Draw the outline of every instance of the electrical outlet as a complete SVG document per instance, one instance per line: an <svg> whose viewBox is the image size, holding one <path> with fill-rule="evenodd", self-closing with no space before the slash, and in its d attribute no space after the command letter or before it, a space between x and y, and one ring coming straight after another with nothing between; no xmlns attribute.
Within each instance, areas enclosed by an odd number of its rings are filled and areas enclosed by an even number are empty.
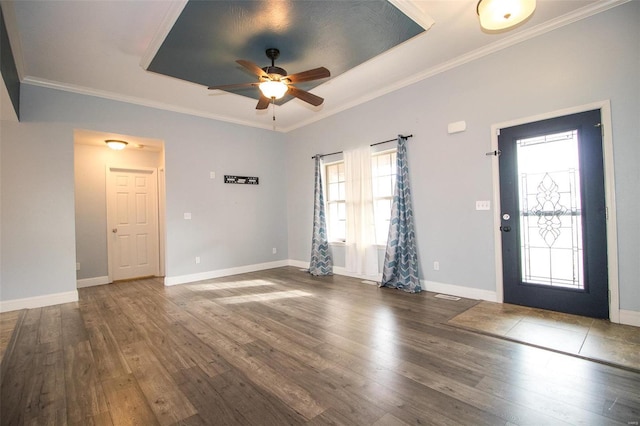
<svg viewBox="0 0 640 426"><path fill-rule="evenodd" d="M214 171L210 171L210 179L215 179L216 175Z"/></svg>
<svg viewBox="0 0 640 426"><path fill-rule="evenodd" d="M192 216L190 212L186 212L185 214L184 212L184 219L187 220L191 220L192 218Z"/></svg>
<svg viewBox="0 0 640 426"><path fill-rule="evenodd" d="M76 264L76 271L79 271L81 268L80 264L78 261Z"/></svg>
<svg viewBox="0 0 640 426"><path fill-rule="evenodd" d="M441 268L440 267L439 261L434 261L433 264L433 269L437 271Z"/></svg>
<svg viewBox="0 0 640 426"><path fill-rule="evenodd" d="M272 253L275 254L277 253L277 248L275 247L272 248Z"/></svg>
<svg viewBox="0 0 640 426"><path fill-rule="evenodd" d="M198 264L199 264L201 260L199 256L196 256L195 259L195 263Z"/></svg>

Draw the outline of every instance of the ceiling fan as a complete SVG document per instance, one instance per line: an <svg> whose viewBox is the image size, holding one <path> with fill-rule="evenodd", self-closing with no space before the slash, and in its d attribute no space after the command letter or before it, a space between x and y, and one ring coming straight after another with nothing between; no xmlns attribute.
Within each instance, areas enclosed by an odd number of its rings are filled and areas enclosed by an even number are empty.
<svg viewBox="0 0 640 426"><path fill-rule="evenodd" d="M260 98L256 107L259 110L267 109L270 103L281 98L286 94L291 95L303 101L315 106L319 106L323 103L324 99L309 92L297 88L292 84L297 83L310 81L330 77L330 71L324 67L317 68L290 75L282 68L275 66L275 60L280 56L280 51L275 48L270 48L266 50L266 55L271 61L271 66L262 68L250 61L240 59L235 61L254 74L259 78L259 82L212 86L207 89L212 90L216 89L226 90L254 86L260 87Z"/></svg>

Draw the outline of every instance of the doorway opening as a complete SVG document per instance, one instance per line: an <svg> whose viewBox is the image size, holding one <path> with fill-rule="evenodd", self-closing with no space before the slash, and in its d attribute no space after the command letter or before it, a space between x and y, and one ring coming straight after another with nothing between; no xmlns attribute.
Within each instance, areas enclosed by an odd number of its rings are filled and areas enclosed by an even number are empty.
<svg viewBox="0 0 640 426"><path fill-rule="evenodd" d="M165 207L164 144L161 140L78 129L74 133L75 200L77 288L110 283L115 280L136 278L142 276L165 276ZM107 147L105 140L112 139L128 141L127 147L119 152ZM126 172L131 179L125 191L113 189L124 182L122 176L115 180L113 171ZM120 207L112 208L113 200L120 201ZM114 221L124 226L114 225ZM114 228L121 232L113 232Z"/></svg>

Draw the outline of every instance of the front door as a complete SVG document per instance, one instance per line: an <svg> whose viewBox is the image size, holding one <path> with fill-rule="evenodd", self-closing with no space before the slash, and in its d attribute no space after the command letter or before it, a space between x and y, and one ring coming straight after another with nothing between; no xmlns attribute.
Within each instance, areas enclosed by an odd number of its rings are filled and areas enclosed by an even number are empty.
<svg viewBox="0 0 640 426"><path fill-rule="evenodd" d="M109 261L111 276L113 281L149 276L155 276L159 274L159 249L157 183L157 174L155 169L143 170L135 170L110 167L108 171L108 198L107 202Z"/></svg>
<svg viewBox="0 0 640 426"><path fill-rule="evenodd" d="M498 138L500 154L499 160L504 302L599 318L609 318L605 192L600 110L585 112L502 129Z"/></svg>

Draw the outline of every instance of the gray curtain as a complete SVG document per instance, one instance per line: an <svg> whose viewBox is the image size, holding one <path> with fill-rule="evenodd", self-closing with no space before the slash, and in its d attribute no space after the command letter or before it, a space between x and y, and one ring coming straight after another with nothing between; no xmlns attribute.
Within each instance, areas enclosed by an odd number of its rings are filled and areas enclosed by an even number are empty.
<svg viewBox="0 0 640 426"><path fill-rule="evenodd" d="M398 288L411 293L416 293L422 290L418 274L418 267L416 241L410 190L406 148L407 138L399 136L397 151L397 167L396 186L393 199L390 225L385 255L382 280L380 286Z"/></svg>
<svg viewBox="0 0 640 426"><path fill-rule="evenodd" d="M321 159L320 155L315 155L315 178L314 201L314 214L313 225L312 246L309 273L317 276L328 275L332 275L333 264L327 236L327 232L323 194L321 167Z"/></svg>

